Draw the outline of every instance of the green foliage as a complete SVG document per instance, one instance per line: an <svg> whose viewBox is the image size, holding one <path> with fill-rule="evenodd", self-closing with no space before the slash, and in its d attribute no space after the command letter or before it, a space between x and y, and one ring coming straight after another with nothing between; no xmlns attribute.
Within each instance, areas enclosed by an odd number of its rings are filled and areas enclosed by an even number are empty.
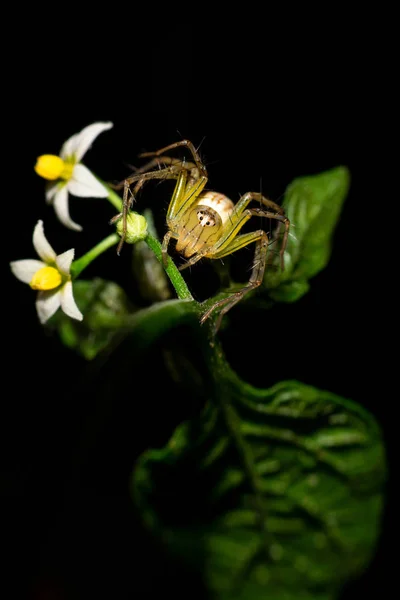
<svg viewBox="0 0 400 600"><path fill-rule="evenodd" d="M379 530L384 472L384 452L380 432L371 416L352 402L295 381L282 382L270 389L257 389L241 381L226 366L200 418L179 426L164 449L146 451L136 466L132 482L133 494L147 524L175 556L200 574L213 598L253 600L267 598L272 600L314 598L333 599L342 583L360 572L370 559Z"/></svg>
<svg viewBox="0 0 400 600"><path fill-rule="evenodd" d="M112 345L120 336L120 322L123 316L127 315L132 311L132 307L124 291L115 283L97 278L91 281L77 280L74 284L74 297L80 309L85 316L81 322L71 319L61 311L57 312L49 322L50 327L57 329L63 344L81 354L85 359L90 360L96 357L99 352Z"/></svg>
<svg viewBox="0 0 400 600"><path fill-rule="evenodd" d="M214 600L331 600L337 597L343 584L364 570L372 556L380 528L385 476L385 453L380 431L373 417L355 403L328 392L294 381L281 382L269 389L258 389L244 382L231 370L213 333L213 317L200 327L199 320L204 311L216 301L216 297L199 304L195 301L171 258L165 270L180 299L156 301L165 297L166 283L164 277L161 288L155 287L158 265L140 248L141 256L151 269L143 268L139 287L152 305L140 311L131 306L124 292L114 283L100 280L74 282L75 299L85 316L83 323L72 321L59 311L50 323L58 329L63 343L90 359L128 335L130 358L145 351L168 330L181 325L189 326L197 356L200 351L208 374L203 383L207 401L201 415L177 427L166 447L145 452L136 464L132 477L132 494L136 508L156 540L161 541L180 564L185 565L201 578ZM285 271L276 268L275 257L265 272L264 301L267 308L274 302L295 302L308 291L310 279L325 267L330 257L333 235L349 185L349 172L344 166L317 175L296 179L287 189L284 205L292 227L285 255ZM192 376L183 361L188 397L202 387L202 382ZM149 235L145 242L161 265L161 245L155 237Z"/></svg>
<svg viewBox="0 0 400 600"><path fill-rule="evenodd" d="M292 302L297 300L307 292L309 288L308 280L321 271L327 264L331 255L333 233L338 220L343 203L347 195L350 183L350 177L348 168L341 166L317 175L302 177L294 180L287 188L283 203L287 215L291 222L291 229L285 254L285 268L282 272L278 267L276 261L272 268L267 268L263 285L268 289L270 299L276 302Z"/></svg>

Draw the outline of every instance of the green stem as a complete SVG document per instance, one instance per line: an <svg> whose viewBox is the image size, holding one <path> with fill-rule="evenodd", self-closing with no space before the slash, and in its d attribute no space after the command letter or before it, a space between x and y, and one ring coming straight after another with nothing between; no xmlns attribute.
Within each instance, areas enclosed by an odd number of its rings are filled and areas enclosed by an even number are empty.
<svg viewBox="0 0 400 600"><path fill-rule="evenodd" d="M170 257L168 255L168 261L165 270L180 299L187 299L194 300L185 281L179 271ZM159 241L151 235L148 234L144 241L154 253L161 264L163 265L162 251L162 247Z"/></svg>
<svg viewBox="0 0 400 600"><path fill-rule="evenodd" d="M260 479L255 466L255 458L252 450L242 432L240 418L234 406L234 399L232 390L239 389L243 384L239 377L232 369L227 361L225 354L219 341L212 337L212 342L204 344L204 338L202 347L204 358L210 369L210 378L214 380L215 402L221 409L226 426L235 445L244 470L254 494L254 507L258 515L259 525L264 537L264 546L268 556L271 541L270 534L267 528L267 511L264 505Z"/></svg>
<svg viewBox="0 0 400 600"><path fill-rule="evenodd" d="M113 233L98 244L90 250L84 255L72 263L71 268L71 274L72 278L76 278L92 261L105 251L119 242L119 237L117 233Z"/></svg>

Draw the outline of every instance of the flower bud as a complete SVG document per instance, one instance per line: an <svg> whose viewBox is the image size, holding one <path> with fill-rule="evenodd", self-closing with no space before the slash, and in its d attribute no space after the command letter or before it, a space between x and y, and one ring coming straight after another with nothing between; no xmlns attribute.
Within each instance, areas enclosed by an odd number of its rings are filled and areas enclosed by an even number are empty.
<svg viewBox="0 0 400 600"><path fill-rule="evenodd" d="M131 212L127 215L126 226L126 234L125 241L128 243L133 244L145 239L148 234L147 226L147 222L145 218L141 215L135 212ZM123 234L123 218L120 218L118 221L116 226L117 232L122 238Z"/></svg>

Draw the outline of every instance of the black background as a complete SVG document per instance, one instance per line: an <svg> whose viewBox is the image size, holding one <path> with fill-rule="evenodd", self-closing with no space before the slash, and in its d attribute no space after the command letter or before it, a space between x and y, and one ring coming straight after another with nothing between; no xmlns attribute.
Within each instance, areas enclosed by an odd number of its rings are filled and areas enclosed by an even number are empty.
<svg viewBox="0 0 400 600"><path fill-rule="evenodd" d="M4 444L0 487L5 501L6 553L16 573L12 584L28 598L98 598L104 593L116 598L146 597L178 586L178 597L201 597L201 589L151 549L130 510L127 481L136 456L147 447L162 446L173 429L193 408L166 382L159 354L132 369L132 391L98 406L95 387L79 389L74 382L85 376L84 364L37 323L32 291L10 275L7 262L32 256L31 233L37 220L43 218L47 237L58 253L74 246L78 256L111 231L108 222L114 211L105 201L71 199L72 218L85 226L82 235L64 230L44 202L43 183L32 170L37 155L58 152L63 141L93 121L113 121L113 129L100 135L83 162L106 181L123 179L140 151L153 150L185 137L194 142L208 166L210 187L237 199L242 192L261 189L277 202L292 179L347 164L353 182L335 233L332 257L327 268L312 280L311 291L295 305L276 308L273 315L242 310L232 311L230 333L220 333L229 361L247 381L266 387L279 380L294 378L351 398L372 412L382 427L391 461L394 433L390 368L385 339L388 329L387 282L380 273L385 262L385 224L380 216L388 210L370 182L376 171L383 85L379 59L356 25L321 17L319 27L297 28L295 39L285 24L281 29L254 21L231 29L208 22L204 28L192 21L143 30L140 18L126 27L122 15L100 30L82 50L86 29L74 28L68 35L36 25L19 61L12 61L5 111L8 130L4 142L9 157L4 172L3 222L6 260L3 279L5 359L2 427ZM382 581L389 582L393 509L389 482L389 498L379 550L364 576L345 590L343 597L377 592ZM128 251L119 258L111 251L88 268L87 276L102 276L123 283L128 266ZM201 266L189 276L197 294L209 283L207 267ZM106 26L121 34L109 39ZM149 560L154 561L154 571L144 568ZM163 215L168 199L159 208Z"/></svg>

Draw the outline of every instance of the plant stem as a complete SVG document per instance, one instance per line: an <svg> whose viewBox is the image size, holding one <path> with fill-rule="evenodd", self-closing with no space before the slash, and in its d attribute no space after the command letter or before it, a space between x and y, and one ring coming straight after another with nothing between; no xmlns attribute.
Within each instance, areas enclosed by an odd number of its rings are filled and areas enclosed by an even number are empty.
<svg viewBox="0 0 400 600"><path fill-rule="evenodd" d="M168 257L168 261L165 270L180 299L187 299L194 300L188 288L185 281L179 271L170 257ZM154 253L161 264L163 264L162 253L162 247L159 241L151 235L148 234L144 241Z"/></svg>
<svg viewBox="0 0 400 600"><path fill-rule="evenodd" d="M98 244L90 250L84 255L72 263L71 268L71 274L72 278L76 278L92 261L105 251L119 242L120 238L117 233L113 233Z"/></svg>

